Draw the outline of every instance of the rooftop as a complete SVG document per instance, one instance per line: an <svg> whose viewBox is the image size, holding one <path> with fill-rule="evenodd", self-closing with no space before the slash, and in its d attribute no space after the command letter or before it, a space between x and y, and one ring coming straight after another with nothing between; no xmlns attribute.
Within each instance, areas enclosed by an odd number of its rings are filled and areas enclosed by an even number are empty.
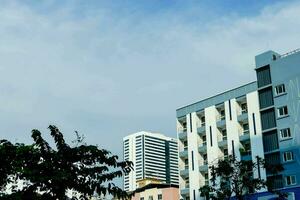
<svg viewBox="0 0 300 200"><path fill-rule="evenodd" d="M224 102L230 99L240 97L246 94L257 90L257 85L256 81L254 81L249 83L233 89L227 91L211 97L205 99L186 106L180 108L176 110L177 115L177 119L184 116L189 113L199 111L204 109L204 108L219 104Z"/></svg>

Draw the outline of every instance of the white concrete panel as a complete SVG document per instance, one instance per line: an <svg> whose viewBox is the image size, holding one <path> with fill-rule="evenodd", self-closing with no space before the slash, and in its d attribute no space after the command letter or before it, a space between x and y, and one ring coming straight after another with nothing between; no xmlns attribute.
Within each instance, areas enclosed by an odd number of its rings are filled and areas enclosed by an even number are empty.
<svg viewBox="0 0 300 200"><path fill-rule="evenodd" d="M248 108L248 116L250 136L251 146L252 158L253 162L256 162L257 158L255 157L259 156L259 157L264 159L263 143L262 136L261 122L259 108L258 95L257 91L256 91L246 95ZM260 170L261 177L262 179L266 179L266 174L265 169L261 167ZM258 171L254 171L254 177L257 178L258 176ZM253 115L254 114L255 121L255 125L254 126Z"/></svg>
<svg viewBox="0 0 300 200"><path fill-rule="evenodd" d="M237 109L238 107L237 103L235 99L231 99L230 102L228 101L225 102L225 106L226 122L227 133L228 147L228 151L229 155L233 155L233 147L234 149L234 154L237 159L240 160L240 155L239 150L240 146L239 137L239 128L238 118L237 120L238 113ZM230 121L229 112L229 102L231 105L231 119ZM234 148L232 145L232 140L234 144Z"/></svg>
<svg viewBox="0 0 300 200"><path fill-rule="evenodd" d="M195 194L196 200L198 200L200 195L199 192L199 175L198 154L198 146L199 146L198 142L197 125L197 118L196 113L192 113L188 115L187 116L187 128L188 148L189 168L189 174L190 180L189 178L190 192L190 197L192 200L193 196L193 190L195 190ZM193 159L194 161L192 163L192 151L193 153ZM190 122L190 118L191 116L191 120Z"/></svg>

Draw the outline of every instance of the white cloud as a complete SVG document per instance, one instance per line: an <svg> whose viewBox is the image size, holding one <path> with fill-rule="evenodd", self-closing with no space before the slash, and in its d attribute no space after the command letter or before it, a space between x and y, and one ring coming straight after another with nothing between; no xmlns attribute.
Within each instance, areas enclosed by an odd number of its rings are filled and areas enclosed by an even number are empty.
<svg viewBox="0 0 300 200"><path fill-rule="evenodd" d="M0 129L0 137L25 138L30 129L45 127L50 123L56 123L67 131L79 129L83 131L91 141L104 145L115 151L120 151L121 137L129 132L144 129L166 132L175 137L175 109L184 105L255 79L254 69L254 55L269 49L282 53L299 47L300 4L296 2L292 3L282 3L266 7L256 16L225 15L218 18L208 19L204 10L198 13L192 8L178 13L176 9L145 16L139 12L122 15L104 6L85 11L79 15L75 11L81 9L80 5L69 3L43 13L38 8L15 1L3 4L0 9L0 87L1 91L0 108L2 125ZM52 5L51 0L41 7L46 10ZM190 22L183 16L191 16Z"/></svg>

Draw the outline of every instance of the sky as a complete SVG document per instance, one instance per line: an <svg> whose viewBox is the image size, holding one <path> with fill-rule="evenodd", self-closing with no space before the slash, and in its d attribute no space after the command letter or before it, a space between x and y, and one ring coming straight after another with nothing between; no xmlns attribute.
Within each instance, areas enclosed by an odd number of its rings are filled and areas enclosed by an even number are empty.
<svg viewBox="0 0 300 200"><path fill-rule="evenodd" d="M122 155L122 138L129 134L143 130L163 133L168 136L176 137L176 109L224 91L255 80L254 64L254 56L268 50L273 50L279 53L285 53L300 47L299 35L300 31L300 1L271 1L267 0L253 1L248 0L240 1L235 0L221 1L200 0L196 1L170 0L116 0L112 1L90 0L76 0L72 1L54 0L37 1L33 0L0 0L0 138L18 142L31 143L31 129L39 129L45 138L50 139L47 127L51 124L58 126L64 134L68 142L75 139L75 131L85 135L85 141L90 144L96 144L111 151L115 154Z"/></svg>

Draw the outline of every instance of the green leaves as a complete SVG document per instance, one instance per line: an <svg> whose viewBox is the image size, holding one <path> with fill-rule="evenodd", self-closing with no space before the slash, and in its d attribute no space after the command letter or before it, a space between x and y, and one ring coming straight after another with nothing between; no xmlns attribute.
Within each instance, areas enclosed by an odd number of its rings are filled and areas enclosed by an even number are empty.
<svg viewBox="0 0 300 200"><path fill-rule="evenodd" d="M117 197L126 199L128 197L127 193L123 191L112 183L115 178L123 176L125 173L129 173L133 168L133 163L128 161L122 162L118 161L118 157L103 149L99 149L97 146L91 145L81 144L71 148L65 141L63 135L56 126L49 126L50 133L55 142L56 148L51 148L48 143L42 138L41 133L37 130L32 130L32 137L34 141L33 145L13 144L5 140L0 140L0 198L4 198L24 199L25 197L31 199L66 199L66 190L76 191L78 195L73 197L73 199L88 199L95 193L99 195L110 194ZM11 194L6 194L5 189L12 180L16 183L22 181L26 183L23 188L17 189ZM15 177L15 179L10 179L10 177ZM79 137L78 141L81 141Z"/></svg>
<svg viewBox="0 0 300 200"><path fill-rule="evenodd" d="M244 197L261 189L267 187L267 181L263 179L253 177L253 173L260 168L266 166L264 160L258 157L257 162L249 161L237 160L235 157L229 156L228 159L220 160L214 165L210 166L211 176L211 185L201 187L200 190L201 195L211 199L230 199L231 195L235 195L237 199L244 199ZM271 166L274 168L273 171L275 174L282 170L282 166Z"/></svg>

